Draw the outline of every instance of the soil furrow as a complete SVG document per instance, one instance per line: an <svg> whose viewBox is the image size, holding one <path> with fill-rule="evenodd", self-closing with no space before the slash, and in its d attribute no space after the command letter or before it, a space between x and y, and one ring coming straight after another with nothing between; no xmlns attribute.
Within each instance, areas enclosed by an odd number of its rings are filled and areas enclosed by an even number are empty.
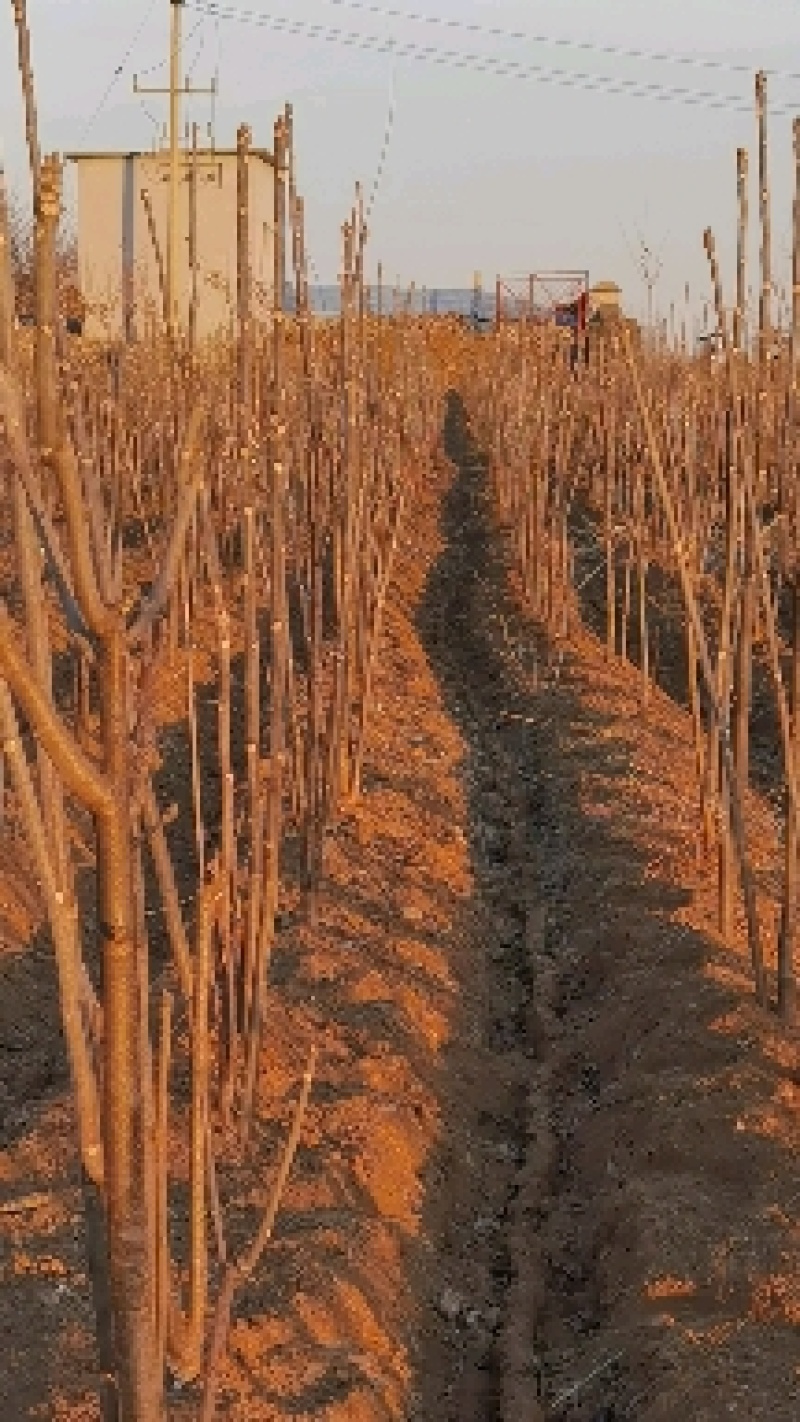
<svg viewBox="0 0 800 1422"><path fill-rule="evenodd" d="M461 1165L445 1180L439 1210L458 1224L441 1243L455 1294L466 1257L472 1278L490 1276L496 1333L477 1361L454 1296L450 1353L443 1353L423 1417L507 1422L668 1422L679 1417L791 1418L797 1416L800 1355L796 1337L799 1235L791 1167L796 1146L796 1048L752 1002L743 941L723 945L716 931L708 865L697 865L691 734L687 714L659 691L646 718L637 713L638 670L628 664L606 663L601 645L587 630L556 652L521 613L493 521L484 466L455 400L448 416L447 447L457 472L441 511L444 549L429 578L418 627L448 708L468 747L464 773L476 901L482 918L472 979L481 981L480 1048L471 1064L457 1059L456 1074L480 1076L480 1089L445 1116L454 1157L485 1129L487 1112L510 1169L475 1175ZM467 1223L482 1211L495 1222L488 1240Z"/></svg>

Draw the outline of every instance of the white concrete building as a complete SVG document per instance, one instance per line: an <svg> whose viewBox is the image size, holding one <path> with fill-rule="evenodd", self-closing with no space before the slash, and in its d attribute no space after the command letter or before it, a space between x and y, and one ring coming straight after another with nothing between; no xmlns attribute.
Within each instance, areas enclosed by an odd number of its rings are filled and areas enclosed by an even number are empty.
<svg viewBox="0 0 800 1422"><path fill-rule="evenodd" d="M90 152L65 155L77 168L79 282L86 305L85 336L102 339L139 338L162 313L157 260L143 193L148 193L161 260L166 263L169 178L169 152ZM227 328L236 310L237 159L236 150L197 149L197 335L201 338ZM274 166L271 152L251 147L248 158L252 291L252 314L257 319L273 306L274 256ZM192 281L189 258L190 181L192 154L182 149L178 221L182 258L177 280L177 301L181 327L188 328Z"/></svg>

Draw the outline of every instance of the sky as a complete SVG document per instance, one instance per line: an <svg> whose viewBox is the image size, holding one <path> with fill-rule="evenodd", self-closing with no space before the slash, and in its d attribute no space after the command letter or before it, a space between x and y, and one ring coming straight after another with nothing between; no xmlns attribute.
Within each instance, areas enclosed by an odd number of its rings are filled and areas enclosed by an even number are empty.
<svg viewBox="0 0 800 1422"><path fill-rule="evenodd" d="M641 247L648 247L659 270L653 296L658 313L683 312L687 281L694 314L710 294L702 231L711 225L717 239L727 297L734 277L737 145L750 154L750 277L755 283L758 254L757 149L752 77L759 66L769 73L770 157L774 276L789 281L793 184L792 115L800 112L800 6L790 0L385 0L223 0L188 0L184 10L185 61L193 82L204 87L218 71L219 95L213 104L216 143L232 147L238 123L250 123L257 143L271 147L273 120L288 100L294 107L299 189L304 193L312 275L327 283L337 280L343 220L350 214L357 179L372 198L368 266L382 261L386 281L420 286L471 286L476 270L490 289L496 278L557 269L588 269L591 280L616 279L632 315L646 310ZM42 151L149 148L167 118L166 100L132 93L133 72L148 86L167 83L169 0L27 0ZM0 8L0 151L10 185L29 204L23 115L11 0ZM200 95L185 105L185 116L203 127L212 119L212 100ZM682 61L620 54L619 49L682 56ZM718 106L691 101L711 93Z"/></svg>

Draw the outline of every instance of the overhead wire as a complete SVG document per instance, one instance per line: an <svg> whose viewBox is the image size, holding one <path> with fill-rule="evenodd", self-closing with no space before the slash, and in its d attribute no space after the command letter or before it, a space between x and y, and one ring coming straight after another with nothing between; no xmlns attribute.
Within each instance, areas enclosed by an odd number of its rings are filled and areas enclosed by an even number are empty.
<svg viewBox="0 0 800 1422"><path fill-rule="evenodd" d="M202 28L205 17L201 16L199 21L192 31L186 42L187 46L199 27L200 29L200 42L191 60L187 62L186 69L186 78L191 79L204 49L206 36L205 29Z"/></svg>
<svg viewBox="0 0 800 1422"><path fill-rule="evenodd" d="M137 70L137 77L148 75L156 72L165 68L165 62L163 58L153 63ZM201 16L195 23L184 38L183 43L184 47L189 45L203 24L205 17Z"/></svg>
<svg viewBox="0 0 800 1422"><path fill-rule="evenodd" d="M137 95L141 109L158 134L163 132L163 121L154 115L145 100L144 95ZM152 64L138 70L137 77L150 75L164 68L164 61L160 60ZM184 44L189 45L204 23L205 16L200 16L185 37ZM203 47L204 36L201 32L201 41L197 52L187 72L187 77L189 77Z"/></svg>
<svg viewBox="0 0 800 1422"><path fill-rule="evenodd" d="M575 39L481 24L476 22L373 3L372 0L322 0L325 4L335 8L366 14L379 18L396 20L517 43L528 43L573 50L610 57L686 66L708 71L753 76L753 64L706 56L663 50L632 47L589 40ZM800 81L800 72L769 68L767 72L770 78Z"/></svg>
<svg viewBox="0 0 800 1422"><path fill-rule="evenodd" d="M393 66L392 73L390 99L383 141L376 171L366 209L366 220L370 219L382 178L394 125L396 98L396 66Z"/></svg>
<svg viewBox="0 0 800 1422"><path fill-rule="evenodd" d="M222 49L222 42L221 29L219 17L215 17L214 25L216 54L210 98L208 131L212 138L212 142L215 141L216 127L216 106L219 89Z"/></svg>
<svg viewBox="0 0 800 1422"><path fill-rule="evenodd" d="M83 139L99 116L123 73L127 64L141 37L155 9L157 0L150 0L150 3L132 38L129 42L121 61L115 68L109 81L95 108L89 116L79 133L79 141Z"/></svg>
<svg viewBox="0 0 800 1422"><path fill-rule="evenodd" d="M752 101L741 96L653 82L605 76L481 54L474 51L454 50L398 39L389 35L378 36L273 14L262 10L254 11L210 0L185 0L188 7L207 15L237 23L264 27L279 33L298 35L359 50L430 63L437 66L500 77L528 80L587 91L682 104L688 106L751 115ZM796 112L793 106L772 104L772 116Z"/></svg>
<svg viewBox="0 0 800 1422"><path fill-rule="evenodd" d="M150 0L148 7L126 48L120 63L115 66L111 78L96 105L80 131L78 141L82 140L99 117L118 82L122 76L156 8L157 0ZM163 68L164 62L161 60L138 70L140 75L145 76ZM203 24L205 17L201 15L187 35L185 43L189 44ZM204 38L201 34L201 42L189 69L190 75L203 49ZM158 126L158 122L141 100L141 105L151 122Z"/></svg>

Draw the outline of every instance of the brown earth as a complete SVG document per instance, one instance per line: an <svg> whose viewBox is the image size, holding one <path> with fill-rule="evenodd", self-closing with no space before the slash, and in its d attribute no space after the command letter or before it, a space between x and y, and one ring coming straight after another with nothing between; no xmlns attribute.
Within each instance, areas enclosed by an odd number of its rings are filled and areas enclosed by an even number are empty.
<svg viewBox="0 0 800 1422"><path fill-rule="evenodd" d="M291 1112L310 1041L321 1050L311 1107L272 1250L240 1303L220 1414L230 1419L464 1422L797 1418L800 1413L799 1196L794 1169L800 1087L796 1045L753 1004L742 938L727 948L714 930L714 867L696 855L698 812L688 716L659 692L643 717L635 669L607 664L596 638L583 631L558 664L520 615L490 528L482 473L455 407L449 412L448 449L458 459L421 492L408 523L387 624L362 800L331 838L319 926L311 932L288 897L277 951L262 1068L258 1163L227 1202L233 1235L254 1223ZM26 854L5 828L0 892L0 1418L94 1418L94 1358L75 1155L52 964ZM766 805L752 798L765 924L774 938L775 832ZM173 1388L170 1415L189 1418L193 1399Z"/></svg>

